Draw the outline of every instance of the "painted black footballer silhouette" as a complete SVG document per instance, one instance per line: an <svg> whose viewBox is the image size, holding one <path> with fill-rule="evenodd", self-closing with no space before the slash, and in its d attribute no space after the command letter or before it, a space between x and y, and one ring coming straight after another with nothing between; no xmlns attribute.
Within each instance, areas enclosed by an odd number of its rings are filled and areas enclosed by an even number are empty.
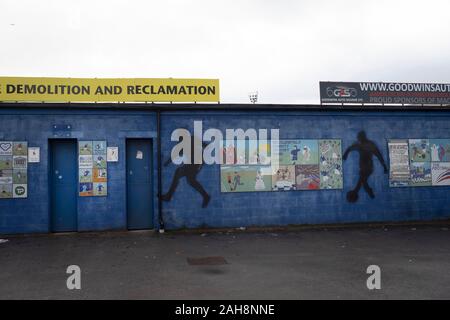
<svg viewBox="0 0 450 320"><path fill-rule="evenodd" d="M167 193L161 196L161 200L166 201L170 201L173 195L176 190L180 180L182 177L186 177L187 183L203 196L202 208L206 208L211 198L197 179L198 174L202 168L203 164L180 164L175 171L171 184ZM194 160L194 142L195 138L191 138L191 159ZM172 159L170 158L163 164L166 168L171 162L172 164ZM202 153L203 155L203 150L207 145L206 143L202 142Z"/></svg>
<svg viewBox="0 0 450 320"><path fill-rule="evenodd" d="M358 141L356 142L348 148L346 150L343 156L343 159L346 160L348 155L351 151L357 151L359 154L359 179L357 184L355 188L347 193L347 200L350 202L356 202L358 199L358 193L362 185L367 194L371 197L369 198L374 198L375 196L372 189L368 184L368 179L373 172L373 166L374 166L372 158L373 156L377 157L384 169L384 173L388 173L388 169L381 154L379 150L373 141L367 139L365 131L360 131L357 136Z"/></svg>

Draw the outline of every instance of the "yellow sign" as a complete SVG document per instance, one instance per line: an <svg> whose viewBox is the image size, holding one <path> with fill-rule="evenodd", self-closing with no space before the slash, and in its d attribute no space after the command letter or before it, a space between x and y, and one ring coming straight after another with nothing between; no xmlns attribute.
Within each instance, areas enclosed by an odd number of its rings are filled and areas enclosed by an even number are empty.
<svg viewBox="0 0 450 320"><path fill-rule="evenodd" d="M0 77L0 101L79 102L200 102L219 102L219 79L206 79L138 78L129 79L125 78L107 78L103 79L91 78L49 78L27 77Z"/></svg>

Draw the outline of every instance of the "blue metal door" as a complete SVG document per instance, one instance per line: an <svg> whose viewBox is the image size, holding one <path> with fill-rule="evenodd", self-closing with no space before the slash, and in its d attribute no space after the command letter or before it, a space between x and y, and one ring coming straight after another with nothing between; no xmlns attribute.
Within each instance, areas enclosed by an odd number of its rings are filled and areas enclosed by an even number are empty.
<svg viewBox="0 0 450 320"><path fill-rule="evenodd" d="M128 139L126 145L127 186L127 220L128 229L132 230L141 229L153 229L153 203L152 180L152 141L148 139Z"/></svg>
<svg viewBox="0 0 450 320"><path fill-rule="evenodd" d="M51 210L51 228L53 232L65 232L77 230L77 193L78 187L77 164L77 145L75 140L50 140L50 166Z"/></svg>

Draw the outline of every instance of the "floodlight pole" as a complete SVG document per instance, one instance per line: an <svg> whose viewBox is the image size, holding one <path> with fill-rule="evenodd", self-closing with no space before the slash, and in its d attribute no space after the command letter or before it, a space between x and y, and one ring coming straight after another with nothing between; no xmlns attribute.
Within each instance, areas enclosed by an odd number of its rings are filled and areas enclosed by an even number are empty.
<svg viewBox="0 0 450 320"><path fill-rule="evenodd" d="M249 98L251 103L254 104L257 102L258 96L258 91L251 93L249 93Z"/></svg>

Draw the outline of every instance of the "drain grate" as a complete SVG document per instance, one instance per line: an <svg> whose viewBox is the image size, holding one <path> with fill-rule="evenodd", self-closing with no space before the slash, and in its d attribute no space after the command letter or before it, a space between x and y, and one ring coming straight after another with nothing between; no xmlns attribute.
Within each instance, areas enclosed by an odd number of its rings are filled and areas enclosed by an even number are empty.
<svg viewBox="0 0 450 320"><path fill-rule="evenodd" d="M224 257L218 256L211 256L213 257L209 257L191 258L192 257L187 258L187 261L189 265L223 265L228 264Z"/></svg>

